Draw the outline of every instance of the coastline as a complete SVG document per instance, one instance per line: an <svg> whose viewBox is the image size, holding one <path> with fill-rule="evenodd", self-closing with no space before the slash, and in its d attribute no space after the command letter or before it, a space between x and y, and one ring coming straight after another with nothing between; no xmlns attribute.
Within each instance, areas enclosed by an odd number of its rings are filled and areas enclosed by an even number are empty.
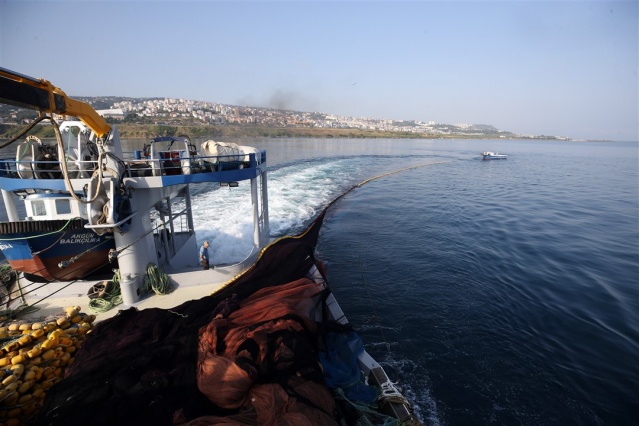
<svg viewBox="0 0 639 426"><path fill-rule="evenodd" d="M217 139L251 137L280 138L330 138L343 139L364 138L405 139L486 139L517 140L573 140L569 138L560 139L556 137L543 135L537 136L523 136L508 132L487 132L483 133L473 132L430 133L418 132L374 130L351 128L286 127L255 126L239 125L220 125L184 124L180 123L172 124L150 124L122 123L114 121L120 132L120 137L124 139L145 139L160 136L183 134L188 135L192 138L204 138ZM25 126L4 124L0 128L0 139L7 139L13 137L22 130ZM50 126L41 126L36 131L31 133L40 138L47 138L54 137L53 130Z"/></svg>

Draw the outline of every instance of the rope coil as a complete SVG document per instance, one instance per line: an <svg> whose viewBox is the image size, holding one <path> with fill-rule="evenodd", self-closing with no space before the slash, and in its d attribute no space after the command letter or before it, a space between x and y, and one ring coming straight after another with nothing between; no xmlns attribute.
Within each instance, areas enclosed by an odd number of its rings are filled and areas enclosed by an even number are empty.
<svg viewBox="0 0 639 426"><path fill-rule="evenodd" d="M111 281L105 282L104 287L99 293L99 297L92 298L89 303L89 307L92 311L99 312L105 312L113 308L113 307L123 303L120 285L120 270L114 270L114 275Z"/></svg>
<svg viewBox="0 0 639 426"><path fill-rule="evenodd" d="M160 295L164 295L169 293L174 289L170 283L168 275L153 263L149 263L147 266L147 271L144 280L144 287L147 292L151 292L152 291L156 294Z"/></svg>

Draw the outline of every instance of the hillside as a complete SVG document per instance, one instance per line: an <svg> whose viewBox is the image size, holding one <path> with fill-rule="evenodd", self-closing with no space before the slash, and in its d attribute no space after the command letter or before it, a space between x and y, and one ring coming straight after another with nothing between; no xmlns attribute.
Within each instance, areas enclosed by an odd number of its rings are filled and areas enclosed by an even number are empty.
<svg viewBox="0 0 639 426"><path fill-rule="evenodd" d="M266 137L370 138L436 138L509 139L522 138L567 139L562 137L520 135L485 124L446 124L413 120L376 119L363 117L346 117L317 112L305 112L266 108L227 105L179 99L108 97L75 97L90 104L104 115L107 122L118 125L122 139L152 138L156 136L184 134L197 138ZM36 112L7 105L0 105L0 138L13 137L20 132L24 125L37 116ZM54 137L53 129L49 126L36 126L32 133L41 138Z"/></svg>

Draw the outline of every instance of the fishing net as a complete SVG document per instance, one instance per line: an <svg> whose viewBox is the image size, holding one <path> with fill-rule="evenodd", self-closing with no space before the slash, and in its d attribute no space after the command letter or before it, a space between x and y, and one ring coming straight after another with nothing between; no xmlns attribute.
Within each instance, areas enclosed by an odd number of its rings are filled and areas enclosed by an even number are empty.
<svg viewBox="0 0 639 426"><path fill-rule="evenodd" d="M187 302L172 309L123 310L115 317L98 323L75 358L75 362L67 368L65 378L49 390L37 423L44 425L105 424L202 425L223 424L246 425L332 425L344 418L344 413L326 385L319 353L326 351L326 333L350 333L348 328L324 320L325 298L329 294L325 284L308 279L307 272L314 263L313 254L324 213L300 236L283 238L268 247L249 271L214 295ZM346 413L346 417L357 417L356 413Z"/></svg>

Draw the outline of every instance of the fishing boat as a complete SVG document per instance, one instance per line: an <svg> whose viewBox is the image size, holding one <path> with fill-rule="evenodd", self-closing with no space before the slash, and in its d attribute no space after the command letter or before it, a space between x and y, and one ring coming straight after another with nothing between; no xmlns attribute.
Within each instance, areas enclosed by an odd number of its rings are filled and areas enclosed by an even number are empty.
<svg viewBox="0 0 639 426"><path fill-rule="evenodd" d="M88 147L88 130L87 126L77 127L68 122L60 125L60 132L64 143L61 148L54 144L43 143L40 139L31 135L17 145L15 158L0 159L0 187L8 221L0 223L0 248L12 269L23 273L35 280L72 280L85 277L100 270L106 256L114 247L113 235L98 235L83 226L87 224L85 208L81 201L82 187L78 186L73 193L59 188L62 177L59 158L66 158L70 176L76 178L90 178L89 169L95 167L97 156ZM83 262L76 262L80 257Z"/></svg>
<svg viewBox="0 0 639 426"><path fill-rule="evenodd" d="M53 208L68 200L69 225L51 224L41 230L29 228L36 240L49 232L59 245L65 240L82 240L92 246L77 254L55 251L57 257L47 265L47 270L76 267L73 281L63 273L44 272L43 261L16 276L0 331L0 365L12 366L0 389L0 421L15 418L44 425L79 424L274 424L284 422L304 424L348 424L400 422L419 425L410 405L380 365L369 355L330 291L323 262L315 257L315 247L325 210L303 234L270 241L266 151L207 141L198 148L186 137L157 138L138 152L123 153L117 128L109 125L88 105L72 99L50 83L0 68L0 101L40 111L40 120L49 119L56 134L56 158L41 159L36 140L26 138L16 159L3 159L0 183L10 225L39 222L36 205L48 207L47 214L56 217ZM243 261L206 270L198 264L198 247L193 222L190 186L201 182L228 187L249 184L253 222L252 249ZM116 273L105 279L89 279L88 259L101 258L98 267L110 266ZM96 300L105 300L111 291L120 296L108 298L111 305L88 316ZM32 216L19 217L17 200L22 200ZM14 244L23 234L10 234L2 245ZM32 279L39 273L49 281L43 285ZM59 125L53 114L66 116ZM69 230L85 236L67 237ZM9 257L12 247L2 249Z"/></svg>
<svg viewBox="0 0 639 426"><path fill-rule="evenodd" d="M500 154L496 152L494 152L486 151L482 153L482 159L485 160L494 160L507 159L507 155L505 154Z"/></svg>

